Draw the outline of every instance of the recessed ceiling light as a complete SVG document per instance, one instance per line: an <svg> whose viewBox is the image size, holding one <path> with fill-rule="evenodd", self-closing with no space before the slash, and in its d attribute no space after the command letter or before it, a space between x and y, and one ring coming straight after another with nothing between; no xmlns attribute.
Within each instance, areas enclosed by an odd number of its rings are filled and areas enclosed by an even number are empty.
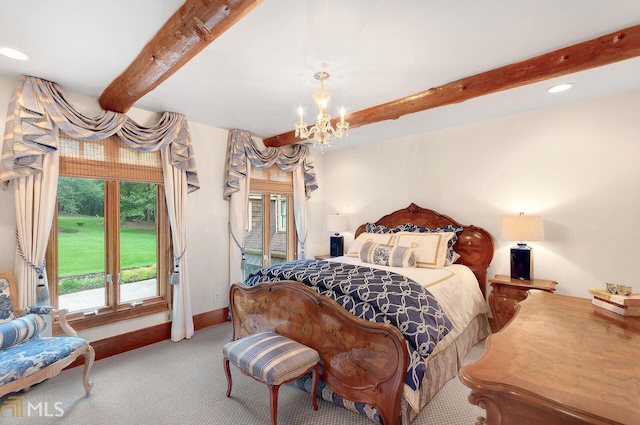
<svg viewBox="0 0 640 425"><path fill-rule="evenodd" d="M563 83L565 84L560 84L550 87L548 90L549 93L557 93L565 91L570 89L573 85L573 83Z"/></svg>
<svg viewBox="0 0 640 425"><path fill-rule="evenodd" d="M1 54L7 57L18 60L28 60L29 58L27 55L15 49L7 47L0 47L0 54Z"/></svg>

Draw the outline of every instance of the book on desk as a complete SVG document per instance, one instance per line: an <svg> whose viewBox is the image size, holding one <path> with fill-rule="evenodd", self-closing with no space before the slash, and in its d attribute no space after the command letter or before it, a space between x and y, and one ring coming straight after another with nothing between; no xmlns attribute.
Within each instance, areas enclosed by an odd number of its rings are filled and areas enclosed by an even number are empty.
<svg viewBox="0 0 640 425"><path fill-rule="evenodd" d="M593 296L592 303L593 305L623 316L636 317L640 317L640 294L624 295L612 294L603 289L592 288L588 290Z"/></svg>

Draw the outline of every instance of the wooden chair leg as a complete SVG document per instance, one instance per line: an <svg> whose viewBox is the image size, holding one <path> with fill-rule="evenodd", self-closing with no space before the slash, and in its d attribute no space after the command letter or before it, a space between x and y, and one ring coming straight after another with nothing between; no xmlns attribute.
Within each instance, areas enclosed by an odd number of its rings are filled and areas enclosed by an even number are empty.
<svg viewBox="0 0 640 425"><path fill-rule="evenodd" d="M231 393L232 385L232 380L229 363L229 359L228 357L224 357L223 363L227 380L228 386L226 396L229 397Z"/></svg>
<svg viewBox="0 0 640 425"><path fill-rule="evenodd" d="M277 425L277 413L278 393L280 385L271 385L269 386L270 390L270 406L272 422L272 425Z"/></svg>
<svg viewBox="0 0 640 425"><path fill-rule="evenodd" d="M83 384L85 388L86 395L89 395L94 384L89 381L89 375L93 364L95 359L95 352L92 346L88 345L87 352L83 353L84 359Z"/></svg>
<svg viewBox="0 0 640 425"><path fill-rule="evenodd" d="M311 393L313 409L318 410L317 396L316 395L317 388L319 377L319 366L317 363L312 370L312 388Z"/></svg>

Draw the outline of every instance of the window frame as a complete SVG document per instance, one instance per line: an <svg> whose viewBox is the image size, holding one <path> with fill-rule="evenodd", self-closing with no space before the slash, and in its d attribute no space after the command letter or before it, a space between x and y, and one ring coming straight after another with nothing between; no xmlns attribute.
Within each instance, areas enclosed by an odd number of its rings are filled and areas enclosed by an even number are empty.
<svg viewBox="0 0 640 425"><path fill-rule="evenodd" d="M253 193L262 195L262 205L263 223L271 223L271 195L278 195L286 197L286 218L289 231L287 231L287 248L286 257L288 261L297 259L297 247L298 243L293 206L293 173L290 173L291 181L287 182L276 180L268 180L264 178L254 178L250 177L248 197ZM263 225L262 233L262 266L265 267L272 264L271 242L270 225ZM282 232L280 220L281 216L280 211L280 202L276 202L275 210L276 218L276 232ZM245 218L245 229L251 229L250 203ZM283 173L275 164L272 167L262 170L261 175L269 173L273 169L279 173ZM268 247L268 258L265 258L266 253L265 247Z"/></svg>
<svg viewBox="0 0 640 425"><path fill-rule="evenodd" d="M83 178L94 178L104 181L105 191L105 306L98 308L96 315L85 316L86 312L96 310L92 308L69 313L66 318L76 330L87 329L129 319L172 310L172 304L169 280L173 265L172 261L173 251L170 225L164 190L164 184L157 181L148 181L114 176L114 168L105 173L108 177L100 177L95 174L106 169L104 163L97 168L92 166L92 161L75 158L66 158L60 157L60 177ZM156 184L156 255L158 295L144 300L143 304L134 306L128 301L124 303L120 302L120 284L116 284L119 271L119 233L120 226L119 181L130 181ZM57 199L46 255L46 266L50 292L51 304L57 307L59 298L58 289L58 210ZM70 166L80 164L89 165L87 175L80 175L76 172L69 173ZM120 174L125 168L115 166L115 174ZM106 283L107 274L112 274L113 283ZM54 333L58 334L62 332L59 326L54 326ZM96 143L108 143L107 139Z"/></svg>

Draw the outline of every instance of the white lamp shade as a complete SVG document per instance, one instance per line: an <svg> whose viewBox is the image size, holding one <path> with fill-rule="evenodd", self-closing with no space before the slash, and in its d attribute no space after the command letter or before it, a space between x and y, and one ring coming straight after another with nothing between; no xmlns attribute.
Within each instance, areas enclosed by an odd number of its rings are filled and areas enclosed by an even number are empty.
<svg viewBox="0 0 640 425"><path fill-rule="evenodd" d="M522 214L515 216L504 216L502 219L502 235L504 239L508 240L525 242L526 241L539 241L544 240L544 231L543 220L541 216L528 216Z"/></svg>
<svg viewBox="0 0 640 425"><path fill-rule="evenodd" d="M328 231L334 233L338 233L348 231L350 227L349 221L349 217L345 215L340 215L337 214L333 215L328 215L326 225Z"/></svg>

